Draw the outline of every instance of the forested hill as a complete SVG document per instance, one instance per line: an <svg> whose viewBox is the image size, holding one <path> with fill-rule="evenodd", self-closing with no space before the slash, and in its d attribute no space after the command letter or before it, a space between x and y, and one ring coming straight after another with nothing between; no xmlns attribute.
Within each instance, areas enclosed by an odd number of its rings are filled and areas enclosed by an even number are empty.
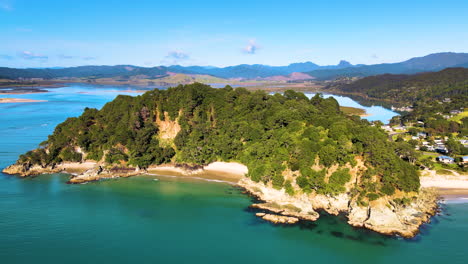
<svg viewBox="0 0 468 264"><path fill-rule="evenodd" d="M37 69L33 68L23 69L0 67L0 79L38 78L48 79L67 78L111 78L120 77L143 76L154 78L162 77L175 73L189 74L208 75L224 78L238 78L251 79L287 75L296 72L304 72L319 69L339 69L353 66L349 62L343 61L336 65L320 66L311 62L293 63L286 66L273 66L258 64L250 65L246 64L224 67L182 66L178 65L168 66L144 67L129 65L103 66L85 66L61 68L53 68Z"/></svg>
<svg viewBox="0 0 468 264"><path fill-rule="evenodd" d="M441 101L447 98L451 98L451 101L458 101L465 104L468 100L468 68L449 68L438 72L434 72L411 75L393 75L389 74L366 77L350 83L342 83L338 82L330 84L326 89L352 94L359 94L367 96L373 99L384 100L400 104L411 105L416 102L423 102L436 100Z"/></svg>
<svg viewBox="0 0 468 264"><path fill-rule="evenodd" d="M234 89L228 86L218 89L197 83L190 85L183 85L165 90L154 90L137 97L121 95L100 110L87 108L80 117L68 119L57 127L52 135L37 149L21 156L17 163L26 165L39 164L45 166L66 161L81 161L88 158L110 165L146 167L162 163L205 164L216 161L239 161L249 168L249 176L255 181L271 182L275 188L285 187L287 191L292 191L291 184L297 184L306 192L335 194L346 191L344 185L354 176L358 177L353 195L358 195L360 200L376 199L380 196L393 194L397 189L409 192L419 190L419 179L415 167L403 159L411 159L412 148L404 142L390 142L383 131L356 116L351 117L340 112L338 102L332 98L323 99L319 94L309 100L304 94L292 91L281 94L269 95L263 91L250 92L242 87ZM357 175L350 175L350 169L363 160L367 170L358 169ZM298 177L286 177L288 170Z"/></svg>
<svg viewBox="0 0 468 264"><path fill-rule="evenodd" d="M224 78L242 78L251 79L260 78L283 75L288 75L294 72L303 72L321 68L325 69L346 67L350 65L341 63L337 65L329 66L320 66L310 62L295 63L285 66L273 66L256 64L252 65L245 64L220 68L216 67L190 66L182 66L178 65L170 66L142 67L130 65L102 66L85 66L62 68L56 68L36 69L32 68L26 69L20 69L0 67L0 79L38 78L48 79L67 78L111 78L120 77L143 76L154 78L163 77L174 73L208 75Z"/></svg>
<svg viewBox="0 0 468 264"><path fill-rule="evenodd" d="M251 79L264 78L276 76L285 76L295 72L301 72L306 74L312 78L319 80L326 80L335 79L341 77L362 77L383 74L411 74L432 71L438 71L450 67L467 67L468 63L468 53L461 53L446 52L432 54L422 57L414 58L398 63L387 63L371 65L355 65L343 60L336 65L321 66L311 62L294 63L284 66L274 66L259 64L250 65L246 64L224 67L184 66L177 65L169 66L143 67L128 65L104 66L84 66L64 68L55 68L37 69L33 68L25 69L17 69L4 67L0 67L0 79L39 78L47 79L68 78L88 78L92 79L103 78L114 78L118 77L122 78L134 76L145 76L149 78L160 78L175 73L205 75L209 75L221 78L234 78Z"/></svg>

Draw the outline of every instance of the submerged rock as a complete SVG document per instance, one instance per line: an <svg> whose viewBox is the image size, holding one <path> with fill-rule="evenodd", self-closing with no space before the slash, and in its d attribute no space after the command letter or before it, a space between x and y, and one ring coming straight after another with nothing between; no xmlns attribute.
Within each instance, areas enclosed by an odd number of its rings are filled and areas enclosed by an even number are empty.
<svg viewBox="0 0 468 264"><path fill-rule="evenodd" d="M320 217L318 210L323 210L332 215L344 214L347 218L349 225L366 228L386 235L398 235L409 238L415 236L419 231L419 227L430 220L437 210L437 195L434 190L423 188L416 197L409 204L403 205L395 203L387 196L381 197L365 206L359 205L354 197L347 193L332 196L313 193L309 194L299 192L292 196L287 194L284 189L278 190L264 184L255 182L244 177L237 183L251 194L264 202L254 204L250 206L270 213L256 213L261 218L274 223L281 223L290 224L302 220L315 221ZM69 162L50 166L19 164L11 165L2 171L8 174L15 174L23 177L48 173L68 172L77 174L71 176L69 183L80 183L118 177L128 177L145 173L145 171L138 168L121 167L105 168L95 162L73 163Z"/></svg>
<svg viewBox="0 0 468 264"><path fill-rule="evenodd" d="M292 196L288 195L284 190L277 190L260 183L255 182L246 178L240 181L239 185L244 188L251 194L265 203L252 204L252 207L271 212L277 217L284 216L313 221L317 220L320 217L316 210L324 210L328 213L333 215L344 214L347 218L350 225L357 227L363 227L387 235L398 235L408 238L415 236L419 232L419 228L422 224L427 223L436 212L437 208L437 195L435 191L430 189L421 189L418 196L408 205L398 205L389 201L389 197L382 197L366 206L360 206L352 197L347 194L341 194L336 196L332 196L312 194L300 194ZM271 215L265 218L270 213L260 214L256 215L270 221L274 222L279 220Z"/></svg>
<svg viewBox="0 0 468 264"><path fill-rule="evenodd" d="M257 213L256 216L260 217L265 220L276 224L294 224L298 222L299 220L298 218L294 217L286 216L271 214L261 213Z"/></svg>

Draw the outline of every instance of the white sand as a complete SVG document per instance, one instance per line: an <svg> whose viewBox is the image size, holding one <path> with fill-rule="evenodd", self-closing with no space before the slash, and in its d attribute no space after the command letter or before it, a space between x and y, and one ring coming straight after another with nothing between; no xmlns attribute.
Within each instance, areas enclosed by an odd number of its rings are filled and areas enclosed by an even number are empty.
<svg viewBox="0 0 468 264"><path fill-rule="evenodd" d="M240 163L232 162L214 162L204 167L205 172L206 171L215 172L222 172L236 175L243 176L248 173L248 168L244 165Z"/></svg>
<svg viewBox="0 0 468 264"><path fill-rule="evenodd" d="M455 171L452 171L453 175L440 174L433 170L426 170L422 172L422 176L420 179L421 187L434 187L440 189L468 189L468 174L461 174Z"/></svg>
<svg viewBox="0 0 468 264"><path fill-rule="evenodd" d="M169 165L151 166L147 169L148 173L160 174L161 175L182 176L187 177L209 179L214 180L225 181L235 183L244 177L248 170L246 166L242 164L234 162L214 162L204 167L203 169L191 171L185 170L181 168L177 168L173 165Z"/></svg>
<svg viewBox="0 0 468 264"><path fill-rule="evenodd" d="M433 187L443 189L467 189L467 193L468 191L468 177L466 176L457 176L459 177L454 176L438 175L439 176L431 177L420 177L421 187Z"/></svg>
<svg viewBox="0 0 468 264"><path fill-rule="evenodd" d="M160 165L158 166L151 166L148 168L147 169L148 172L153 173L173 173L176 175L184 175L189 173L181 168L176 168L175 166L171 165Z"/></svg>
<svg viewBox="0 0 468 264"><path fill-rule="evenodd" d="M93 161L85 161L85 162L78 163L80 162L63 162L57 165L57 168L61 170L66 171L69 173L83 173L86 171L96 167L97 166L97 162Z"/></svg>
<svg viewBox="0 0 468 264"><path fill-rule="evenodd" d="M37 100L29 99L11 98L0 98L0 103L19 103L36 102L47 102L44 100Z"/></svg>
<svg viewBox="0 0 468 264"><path fill-rule="evenodd" d="M424 170L420 179L421 187L428 188L436 188L439 194L447 200L457 200L464 199L468 197L468 175L464 174L462 175L452 170L452 175L439 174L433 170Z"/></svg>

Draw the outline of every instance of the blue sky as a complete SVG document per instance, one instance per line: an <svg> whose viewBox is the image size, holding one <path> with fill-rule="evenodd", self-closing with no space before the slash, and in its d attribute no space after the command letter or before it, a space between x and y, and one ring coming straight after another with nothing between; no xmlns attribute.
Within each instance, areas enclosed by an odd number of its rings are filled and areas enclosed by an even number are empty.
<svg viewBox="0 0 468 264"><path fill-rule="evenodd" d="M358 0L298 1L252 1L217 1L201 0L195 1L117 0L0 0L0 66L15 67L35 67L130 64L144 66L169 65L173 64L226 66L245 63L252 64L286 65L294 62L311 61L321 65L337 64L342 58L354 64L360 63L369 64L400 61L415 57L443 51L468 52L468 1L464 0L391 0L362 1Z"/></svg>

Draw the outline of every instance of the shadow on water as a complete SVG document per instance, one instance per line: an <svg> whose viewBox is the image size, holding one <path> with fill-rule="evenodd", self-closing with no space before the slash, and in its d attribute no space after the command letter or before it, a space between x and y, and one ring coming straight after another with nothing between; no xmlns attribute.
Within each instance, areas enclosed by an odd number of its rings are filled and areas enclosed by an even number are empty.
<svg viewBox="0 0 468 264"><path fill-rule="evenodd" d="M153 219L157 217L158 217L158 212L155 210L150 210L145 208L141 208L137 213L140 217L148 219Z"/></svg>
<svg viewBox="0 0 468 264"><path fill-rule="evenodd" d="M346 241L351 241L365 245L372 245L380 247L388 247L399 241L414 243L420 242L424 237L429 235L433 224L438 224L440 215L432 218L431 223L422 225L419 234L413 238L407 239L397 236L390 236L381 234L365 228L354 227L348 224L347 221L346 216L342 214L335 216L336 215L331 215L324 211L320 211L320 217L316 222L301 220L295 224L275 224L258 217L254 217L247 222L248 226L268 225L280 230L283 229L285 230L298 229L309 233L310 237L316 235L326 237L332 237L339 240ZM250 207L246 207L243 211L254 215L259 212L268 213L268 211ZM254 203L262 202L251 196L251 201Z"/></svg>

